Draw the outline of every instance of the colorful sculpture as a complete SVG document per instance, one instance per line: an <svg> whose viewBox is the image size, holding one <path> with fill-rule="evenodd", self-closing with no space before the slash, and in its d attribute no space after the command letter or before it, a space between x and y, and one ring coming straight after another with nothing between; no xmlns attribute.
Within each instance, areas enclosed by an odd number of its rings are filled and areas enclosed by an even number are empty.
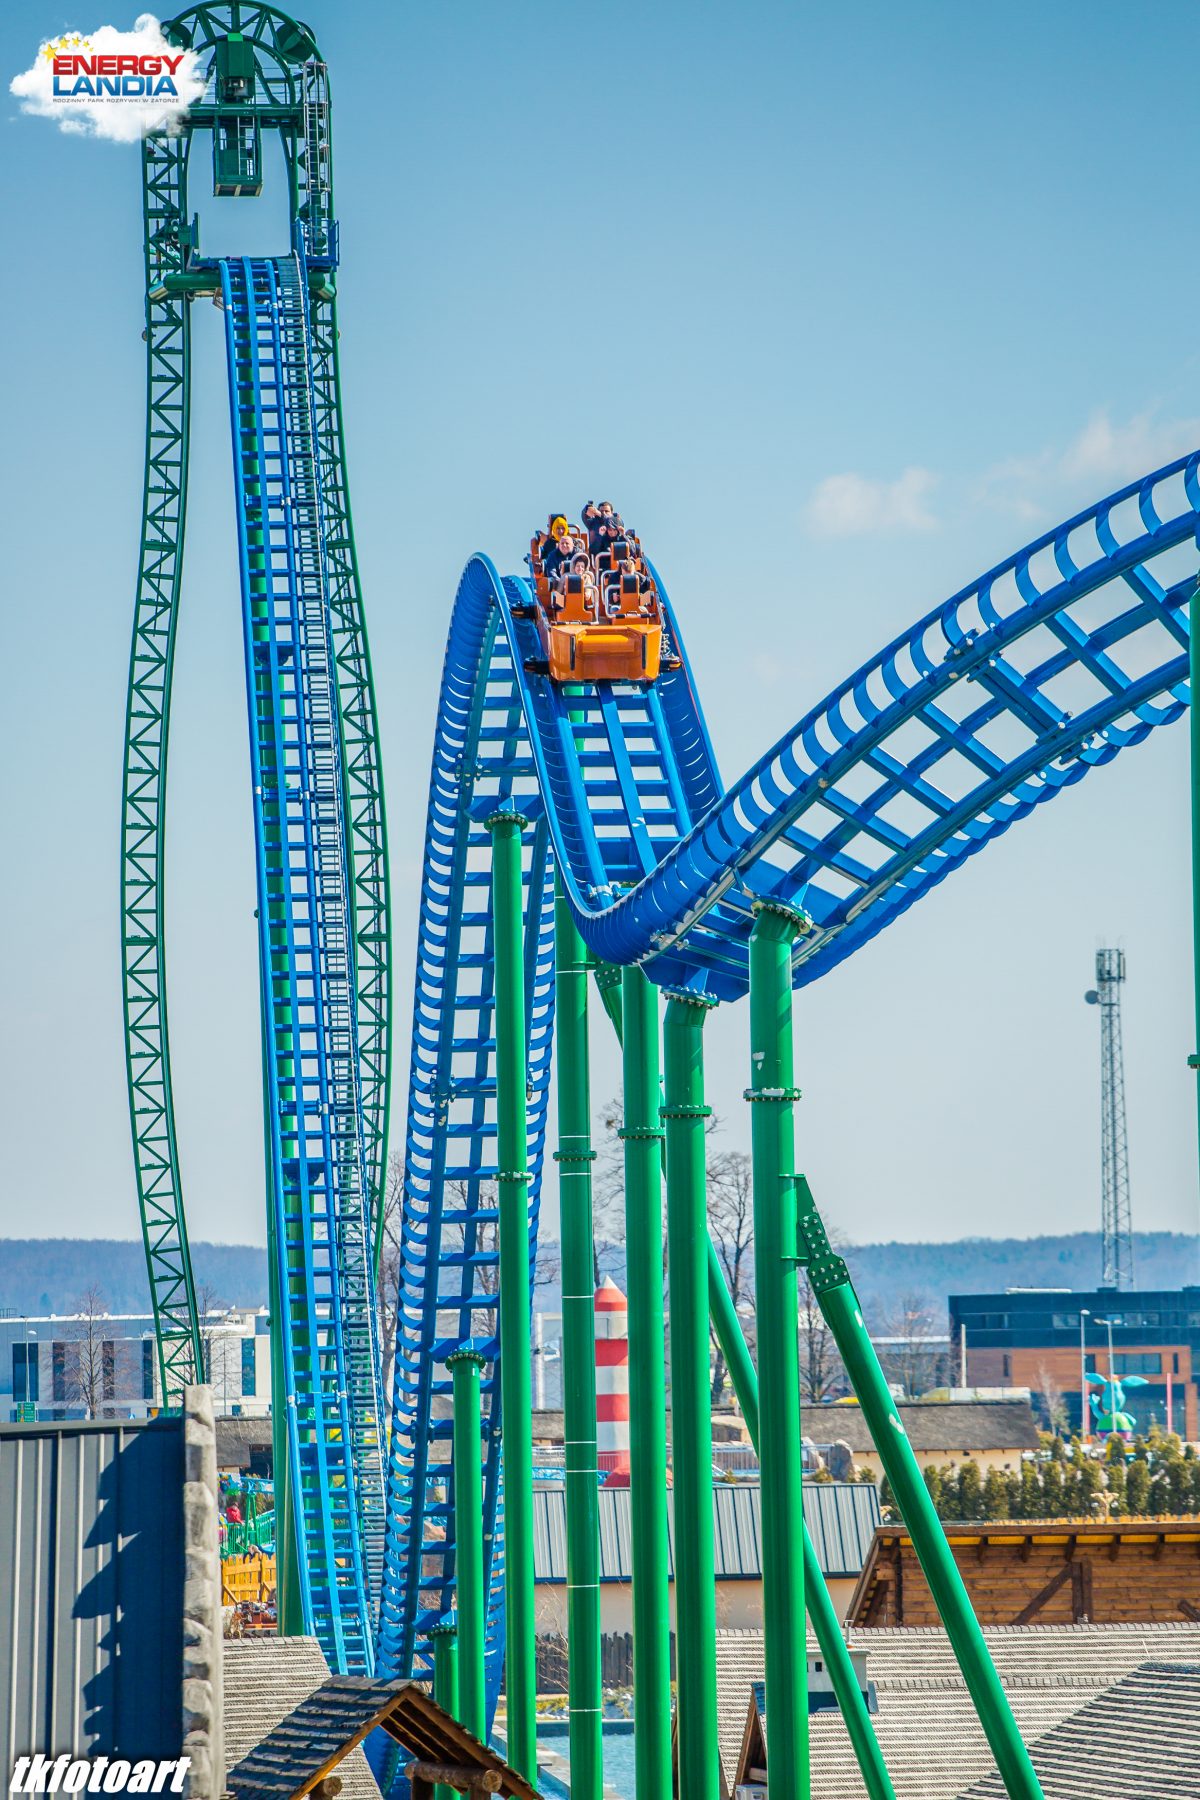
<svg viewBox="0 0 1200 1800"><path fill-rule="evenodd" d="M1087 1383L1103 1390L1102 1394L1089 1396L1097 1432L1131 1437L1136 1432L1136 1422L1130 1414L1124 1411L1125 1390L1148 1385L1144 1377L1128 1376L1121 1380L1090 1373L1086 1376Z"/></svg>

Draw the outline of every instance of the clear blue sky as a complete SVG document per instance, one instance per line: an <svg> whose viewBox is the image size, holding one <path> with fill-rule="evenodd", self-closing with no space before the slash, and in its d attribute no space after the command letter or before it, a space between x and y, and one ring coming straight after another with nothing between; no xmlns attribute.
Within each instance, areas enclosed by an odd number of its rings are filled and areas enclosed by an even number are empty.
<svg viewBox="0 0 1200 1800"><path fill-rule="evenodd" d="M354 504L381 702L397 910L398 1070L406 1070L409 978L433 710L449 606L465 556L481 547L511 569L546 509L608 493L643 534L679 605L727 779L892 632L1018 544L1126 478L1200 441L1199 234L1189 154L1200 18L1186 2L861 5L563 4L408 6L316 0L306 8L332 67L342 247L342 347ZM144 384L137 151L21 116L6 87L49 33L133 20L37 0L8 0L1 15L6 270L0 289L8 587L1 717L6 878L1 888L0 1233L136 1233L121 1038L117 916L120 750L140 503ZM1121 941L1129 954L1126 1039L1135 1222L1192 1229L1197 1213L1192 1095L1185 731L1177 726L1039 812L797 1003L801 1156L831 1217L856 1239L1087 1228L1098 1219L1098 1019L1082 1002L1098 942ZM251 826L220 317L198 305L195 453L172 745L169 911L172 1028L185 1176L194 1235L260 1242L263 1235ZM203 142L193 186L209 251L284 248L279 191L258 202L205 199ZM745 1009L713 1021L711 1090L733 1144L745 1142ZM600 1048L597 1098L616 1081L610 1052Z"/></svg>

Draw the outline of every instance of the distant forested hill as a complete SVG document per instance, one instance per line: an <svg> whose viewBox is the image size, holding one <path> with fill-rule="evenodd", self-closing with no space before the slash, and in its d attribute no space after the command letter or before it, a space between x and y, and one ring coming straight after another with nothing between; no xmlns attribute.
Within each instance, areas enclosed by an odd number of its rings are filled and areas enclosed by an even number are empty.
<svg viewBox="0 0 1200 1800"><path fill-rule="evenodd" d="M877 1329L909 1296L918 1297L941 1316L950 1294L1001 1291L1011 1286L1088 1289L1097 1286L1101 1271L1100 1238L1098 1232L1028 1238L976 1238L930 1243L902 1241L845 1246L845 1253L855 1285L871 1322ZM1200 1238L1181 1233L1145 1232L1135 1233L1135 1276L1139 1288L1177 1288L1187 1283L1200 1283ZM614 1245L602 1252L602 1267L621 1283L623 1274L622 1247ZM539 1295L538 1304L550 1310L559 1303Z"/></svg>
<svg viewBox="0 0 1200 1800"><path fill-rule="evenodd" d="M858 1292L876 1322L910 1295L922 1297L940 1313L949 1294L1002 1290L1009 1286L1093 1288L1100 1275L1100 1238L1095 1232L1024 1239L968 1239L938 1243L890 1242L853 1246L846 1251ZM0 1308L21 1313L62 1313L75 1310L79 1296L94 1282L100 1289L108 1311L139 1312L149 1308L143 1249L137 1240L0 1239ZM260 1306L266 1299L266 1252L258 1247L199 1243L192 1245L197 1284L211 1304ZM1200 1280L1200 1239L1182 1233L1142 1232L1134 1235L1137 1286L1172 1288ZM624 1273L620 1246L607 1246L602 1253L602 1267L621 1281ZM539 1287L536 1305L549 1311L558 1308L557 1283Z"/></svg>
<svg viewBox="0 0 1200 1800"><path fill-rule="evenodd" d="M106 1309L113 1313L146 1312L150 1304L144 1253L140 1240L58 1239L0 1239L0 1308L23 1314L67 1313L76 1310L79 1297L93 1283L100 1289ZM265 1303L267 1287L265 1249L251 1246L193 1243L192 1250L197 1289L213 1304L257 1306Z"/></svg>
<svg viewBox="0 0 1200 1800"><path fill-rule="evenodd" d="M1086 1289L1096 1288L1101 1274L1100 1233L1078 1233L1070 1235L999 1239L973 1238L937 1243L890 1242L857 1246L845 1252L860 1296L877 1316L909 1293L925 1295L941 1308L950 1294L1001 1291L1011 1286ZM1175 1288L1200 1281L1200 1239L1187 1233L1135 1232L1134 1257L1137 1288Z"/></svg>

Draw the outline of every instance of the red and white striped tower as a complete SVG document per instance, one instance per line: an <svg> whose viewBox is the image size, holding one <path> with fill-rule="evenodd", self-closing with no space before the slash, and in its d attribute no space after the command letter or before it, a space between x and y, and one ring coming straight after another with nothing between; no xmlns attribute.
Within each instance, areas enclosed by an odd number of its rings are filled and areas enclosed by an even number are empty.
<svg viewBox="0 0 1200 1800"><path fill-rule="evenodd" d="M597 1406L597 1437L598 1469L605 1474L605 1485L612 1487L628 1486L630 1481L630 1431L628 1313L626 1297L609 1276L596 1289L594 1299Z"/></svg>

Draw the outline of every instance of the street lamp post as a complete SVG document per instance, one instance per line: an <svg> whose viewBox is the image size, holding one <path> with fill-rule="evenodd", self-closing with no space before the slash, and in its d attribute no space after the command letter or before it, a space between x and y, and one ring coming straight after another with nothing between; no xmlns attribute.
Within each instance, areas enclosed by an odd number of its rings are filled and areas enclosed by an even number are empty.
<svg viewBox="0 0 1200 1800"><path fill-rule="evenodd" d="M1080 1308L1080 1365L1081 1387L1081 1425L1080 1429L1081 1443L1085 1449L1089 1447L1090 1439L1088 1428L1088 1398L1086 1372L1086 1345L1085 1341L1086 1321L1090 1316L1090 1309Z"/></svg>
<svg viewBox="0 0 1200 1800"><path fill-rule="evenodd" d="M1116 1380L1115 1371L1115 1362L1113 1340L1113 1328L1124 1323L1121 1319L1114 1320L1110 1317L1104 1318L1097 1317L1096 1323L1105 1326L1107 1330L1108 1355L1109 1403L1110 1414L1113 1410L1112 1400L1112 1387Z"/></svg>

